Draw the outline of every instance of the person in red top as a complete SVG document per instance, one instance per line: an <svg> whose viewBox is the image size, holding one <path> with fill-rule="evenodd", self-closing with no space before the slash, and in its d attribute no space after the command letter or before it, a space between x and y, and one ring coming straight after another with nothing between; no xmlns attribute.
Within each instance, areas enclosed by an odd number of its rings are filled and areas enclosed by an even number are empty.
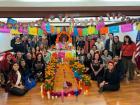
<svg viewBox="0 0 140 105"><path fill-rule="evenodd" d="M133 80L134 74L135 65L133 64L135 63L134 58L136 47L136 45L127 34L124 38L124 42L121 48L120 57L121 58L122 58L124 69L124 75L128 74L128 78L129 80Z"/></svg>

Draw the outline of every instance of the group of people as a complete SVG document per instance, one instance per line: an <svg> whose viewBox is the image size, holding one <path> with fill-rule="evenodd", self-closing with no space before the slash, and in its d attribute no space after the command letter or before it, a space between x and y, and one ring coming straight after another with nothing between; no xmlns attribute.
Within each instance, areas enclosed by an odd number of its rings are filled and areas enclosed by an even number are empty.
<svg viewBox="0 0 140 105"><path fill-rule="evenodd" d="M6 91L12 94L21 96L28 92L28 90L32 89L36 84L38 82L43 82L45 79L45 69L46 65L49 61L51 53L48 50L47 52L48 46L48 41L46 37L35 37L31 38L27 36L17 36L19 37L14 37L11 41L11 45L13 48L13 54L12 52L8 52L4 53L4 54L1 61L0 62L0 83L1 87L5 88Z"/></svg>
<svg viewBox="0 0 140 105"><path fill-rule="evenodd" d="M99 88L99 92L106 91L112 91L119 90L120 86L120 80L125 79L123 78L128 77L129 80L133 80L134 76L134 73L135 61L134 57L136 46L135 44L127 34L124 38L124 42L120 42L119 37L117 36L113 36L113 34L109 34L109 39L105 40L102 40L99 36L96 40L86 41L82 40L78 40L77 39L75 49L76 47L76 58L80 63L84 64L86 68L85 73L90 75L92 80L93 80L97 81ZM45 79L45 68L48 63L50 59L51 53L47 49L51 50L50 44L49 46L48 43L47 37L40 37L34 36L36 37L31 38L28 36L21 36L19 37L14 37L11 41L11 47L13 47L13 54L10 52L6 52L3 56L2 60L0 62L0 83L3 88L10 93L16 95L22 96L35 86L37 82L43 82ZM87 49L86 43L88 42L92 42L92 46L90 45L93 48L89 48L87 52L86 48Z"/></svg>
<svg viewBox="0 0 140 105"><path fill-rule="evenodd" d="M138 62L136 62L135 57L136 45L131 39L129 35L124 36L124 40L122 43L119 39L119 36L115 36L111 33L107 36L109 36L109 39L105 40L101 40L103 39L100 37L97 38L93 44L91 49L87 51L84 50L91 46L85 46L86 42L82 40L77 41L77 59L82 63L85 65L86 69L85 73L89 74L91 77L91 79L97 81L99 88L99 90L100 92L105 91L112 91L119 90L120 86L120 81L126 78L131 81L132 80L134 79L134 75L136 70L136 66Z"/></svg>

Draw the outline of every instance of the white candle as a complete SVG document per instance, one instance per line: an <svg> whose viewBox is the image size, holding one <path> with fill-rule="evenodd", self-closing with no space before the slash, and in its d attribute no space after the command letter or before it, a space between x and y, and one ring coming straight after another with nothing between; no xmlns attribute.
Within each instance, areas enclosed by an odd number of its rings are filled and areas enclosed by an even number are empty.
<svg viewBox="0 0 140 105"><path fill-rule="evenodd" d="M47 92L48 99L50 99L51 98L50 93L50 91Z"/></svg>

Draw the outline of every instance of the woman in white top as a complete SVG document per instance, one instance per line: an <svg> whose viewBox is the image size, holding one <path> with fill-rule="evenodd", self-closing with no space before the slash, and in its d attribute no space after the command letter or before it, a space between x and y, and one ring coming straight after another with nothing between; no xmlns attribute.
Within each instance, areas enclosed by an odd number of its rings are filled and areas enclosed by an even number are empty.
<svg viewBox="0 0 140 105"><path fill-rule="evenodd" d="M97 51L98 49L101 53L104 49L104 45L103 41L99 38L98 37L97 42L95 42L96 47L97 45Z"/></svg>

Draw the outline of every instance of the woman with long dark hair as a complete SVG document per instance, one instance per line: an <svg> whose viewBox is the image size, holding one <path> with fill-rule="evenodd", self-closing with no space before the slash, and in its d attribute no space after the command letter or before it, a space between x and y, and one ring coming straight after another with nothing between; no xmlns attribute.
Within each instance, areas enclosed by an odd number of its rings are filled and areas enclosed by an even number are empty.
<svg viewBox="0 0 140 105"><path fill-rule="evenodd" d="M22 78L21 74L19 70L19 64L18 63L14 63L12 67L12 70L10 72L8 78L9 76L9 79L8 84L6 88L8 92L14 95L21 96L23 96L28 90L23 86L22 82Z"/></svg>
<svg viewBox="0 0 140 105"><path fill-rule="evenodd" d="M136 47L136 45L127 34L124 38L124 42L121 48L120 57L121 58L122 58L124 69L125 76L127 74L128 74L128 78L129 80L133 80L134 74L135 65L134 64L135 62L134 58Z"/></svg>
<svg viewBox="0 0 140 105"><path fill-rule="evenodd" d="M26 60L21 60L20 63L20 70L22 77L22 82L24 86L28 89L29 89L33 88L36 84L34 79L32 78L32 74L30 73L33 73L29 71L31 71L28 67L25 61Z"/></svg>
<svg viewBox="0 0 140 105"><path fill-rule="evenodd" d="M43 82L45 78L45 63L43 57L44 56L40 53L39 52L36 56L36 59L33 65L34 71L34 73L33 73L35 77L36 81L38 81Z"/></svg>
<svg viewBox="0 0 140 105"><path fill-rule="evenodd" d="M104 73L104 70L103 61L99 53L100 52L96 52L94 55L94 57L91 62L91 66L92 72L91 79L94 80L98 80L98 78L102 77Z"/></svg>

